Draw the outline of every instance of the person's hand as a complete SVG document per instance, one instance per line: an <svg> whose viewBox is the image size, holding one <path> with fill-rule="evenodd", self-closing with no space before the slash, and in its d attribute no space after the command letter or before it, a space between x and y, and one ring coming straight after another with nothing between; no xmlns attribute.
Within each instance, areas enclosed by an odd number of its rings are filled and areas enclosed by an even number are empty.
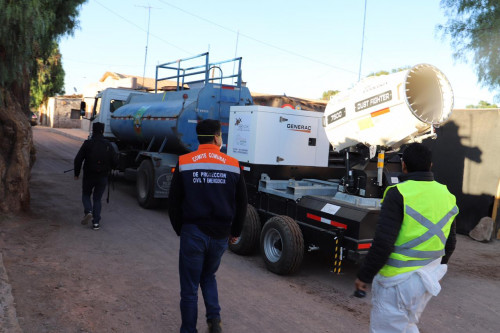
<svg viewBox="0 0 500 333"><path fill-rule="evenodd" d="M78 176L74 176L74 180L78 180L80 178Z"/></svg>
<svg viewBox="0 0 500 333"><path fill-rule="evenodd" d="M355 281L355 289L357 290L361 290L366 292L367 290L367 285L366 283L362 281L357 278Z"/></svg>
<svg viewBox="0 0 500 333"><path fill-rule="evenodd" d="M232 236L229 238L229 242L232 244L236 243L238 241L239 237L236 237Z"/></svg>
<svg viewBox="0 0 500 333"><path fill-rule="evenodd" d="M357 278L355 281L355 289L354 296L358 298L363 298L366 296L367 284L359 279Z"/></svg>

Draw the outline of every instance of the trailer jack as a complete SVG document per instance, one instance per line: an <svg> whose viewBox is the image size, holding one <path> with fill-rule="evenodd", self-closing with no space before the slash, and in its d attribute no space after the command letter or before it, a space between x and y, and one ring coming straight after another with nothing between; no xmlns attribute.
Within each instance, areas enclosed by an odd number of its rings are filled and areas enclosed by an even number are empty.
<svg viewBox="0 0 500 333"><path fill-rule="evenodd" d="M343 258L343 247L339 245L339 237L335 237L335 244L334 259L334 263L332 272L338 275L340 275L341 271L341 267Z"/></svg>

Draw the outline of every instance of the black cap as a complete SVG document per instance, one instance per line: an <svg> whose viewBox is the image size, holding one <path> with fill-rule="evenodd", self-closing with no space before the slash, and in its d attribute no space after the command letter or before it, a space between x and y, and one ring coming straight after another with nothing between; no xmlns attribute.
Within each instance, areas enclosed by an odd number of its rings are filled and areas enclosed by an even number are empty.
<svg viewBox="0 0 500 333"><path fill-rule="evenodd" d="M104 123L99 122L95 122L94 124L93 122L92 128L93 134L103 134L105 126Z"/></svg>

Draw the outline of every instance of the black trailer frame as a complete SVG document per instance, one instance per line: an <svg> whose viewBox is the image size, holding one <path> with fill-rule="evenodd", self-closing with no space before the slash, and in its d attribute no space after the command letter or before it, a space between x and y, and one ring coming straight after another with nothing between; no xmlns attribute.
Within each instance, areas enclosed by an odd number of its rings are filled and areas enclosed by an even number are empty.
<svg viewBox="0 0 500 333"><path fill-rule="evenodd" d="M295 262L303 259L298 253L296 259L291 261L294 267L276 267L276 263L270 262L265 247L262 243L267 239L264 233L270 231L264 227L272 219L278 217L288 217L287 223L296 225L300 228L301 238L294 241L302 243L302 251L319 251L332 260L334 272L340 272L340 264L344 258L358 263L367 254L372 242L380 209L380 199L370 198L363 198L343 193L338 191L339 179L327 179L336 171L330 168L298 167L282 167L288 169L279 171L291 177L296 177L303 180L273 180L264 171L276 169L268 166L254 165L242 162L241 166L247 185L250 208L258 213L260 226L258 230L260 237L245 235L245 229L236 245L230 243L230 249L239 254L249 254L240 252L240 242L244 242L250 238L260 240L260 248L268 269L279 274L291 274L301 265ZM280 251L287 251L286 241L287 233L276 229L284 239L275 238L274 243L266 247L273 246ZM321 176L328 180L322 180L304 177ZM254 244L253 249L259 244Z"/></svg>

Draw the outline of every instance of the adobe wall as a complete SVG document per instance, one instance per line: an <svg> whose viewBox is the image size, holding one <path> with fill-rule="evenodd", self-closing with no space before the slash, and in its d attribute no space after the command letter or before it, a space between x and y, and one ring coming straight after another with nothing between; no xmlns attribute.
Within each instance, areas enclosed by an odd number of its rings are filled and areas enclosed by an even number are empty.
<svg viewBox="0 0 500 333"><path fill-rule="evenodd" d="M79 115L79 113L81 98L72 98L56 97L55 102L55 106L53 118L53 127L60 128L81 128L81 121ZM72 118L72 112L75 113ZM77 112L71 110L79 110Z"/></svg>
<svg viewBox="0 0 500 333"><path fill-rule="evenodd" d="M453 111L452 115L447 123L436 131L438 136L437 140L426 140L425 143L433 150L433 170L437 181L447 185L450 191L456 196L460 212L457 218L457 231L466 235L479 221L483 216L490 216L500 176L500 109L460 109Z"/></svg>
<svg viewBox="0 0 500 333"><path fill-rule="evenodd" d="M40 124L46 126L56 128L81 128L81 122L79 114L80 104L82 99L81 96L76 95L74 96L62 96L50 97L47 102L41 105L38 110L40 115L39 120Z"/></svg>

